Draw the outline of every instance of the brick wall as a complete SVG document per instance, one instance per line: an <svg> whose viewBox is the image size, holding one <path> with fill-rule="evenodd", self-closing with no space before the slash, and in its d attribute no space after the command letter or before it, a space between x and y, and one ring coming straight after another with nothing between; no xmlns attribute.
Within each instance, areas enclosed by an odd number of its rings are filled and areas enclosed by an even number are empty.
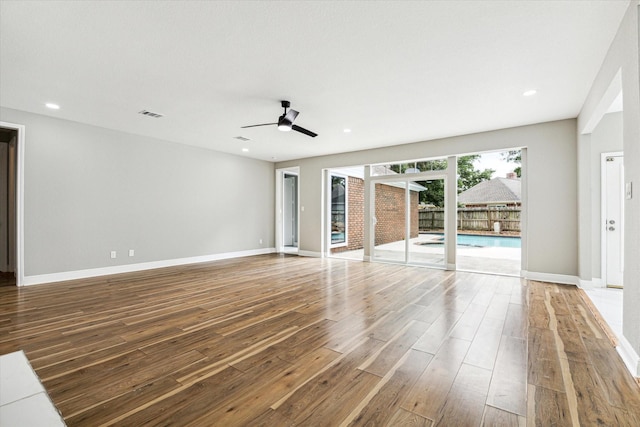
<svg viewBox="0 0 640 427"><path fill-rule="evenodd" d="M415 191L411 191L410 194L411 223L410 226L410 238L417 238L419 235L419 208L418 210L419 202L419 193Z"/></svg>
<svg viewBox="0 0 640 427"><path fill-rule="evenodd" d="M376 238L375 244L377 245L404 240L405 218L405 189L382 184L376 184L375 214L378 220L375 228ZM348 213L347 246L332 248L330 253L337 253L349 250L363 249L364 239L364 180L354 177L349 177L347 190L348 206ZM419 229L418 204L418 193L412 191L410 195L411 199L410 204L412 210L411 223L411 238L418 237Z"/></svg>
<svg viewBox="0 0 640 427"><path fill-rule="evenodd" d="M405 221L406 217L405 200L405 189L382 184L376 184L375 209L375 213L377 220L375 231L375 245L379 245L392 242L404 240ZM410 194L411 217L410 226L410 238L418 237L419 228L418 205L418 193L412 191Z"/></svg>

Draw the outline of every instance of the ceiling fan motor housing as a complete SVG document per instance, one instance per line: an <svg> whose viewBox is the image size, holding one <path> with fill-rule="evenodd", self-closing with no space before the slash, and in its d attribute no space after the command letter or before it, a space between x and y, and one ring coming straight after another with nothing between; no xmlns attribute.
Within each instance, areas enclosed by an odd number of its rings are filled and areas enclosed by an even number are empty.
<svg viewBox="0 0 640 427"><path fill-rule="evenodd" d="M304 134L311 137L315 137L318 135L316 133L303 128L299 126L293 124L299 114L299 112L290 108L290 102L286 100L281 100L281 105L284 109L284 113L280 116L277 123L267 123L254 125L244 126L240 128L248 128L264 126L277 125L278 130L283 131L289 131L293 130Z"/></svg>
<svg viewBox="0 0 640 427"><path fill-rule="evenodd" d="M279 118L277 126L278 126L278 130L283 131L290 131L292 127L292 122L286 118L284 114L279 117Z"/></svg>

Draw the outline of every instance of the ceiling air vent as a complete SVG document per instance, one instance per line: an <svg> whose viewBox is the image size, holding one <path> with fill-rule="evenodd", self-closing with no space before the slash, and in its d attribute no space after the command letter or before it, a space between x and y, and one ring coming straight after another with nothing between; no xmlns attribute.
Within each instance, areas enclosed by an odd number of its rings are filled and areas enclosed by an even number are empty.
<svg viewBox="0 0 640 427"><path fill-rule="evenodd" d="M233 138L241 141L248 141L251 139L241 136L237 136Z"/></svg>
<svg viewBox="0 0 640 427"><path fill-rule="evenodd" d="M160 118L164 116L163 114L153 112L146 110L141 110L143 111L139 111L139 114L155 118Z"/></svg>

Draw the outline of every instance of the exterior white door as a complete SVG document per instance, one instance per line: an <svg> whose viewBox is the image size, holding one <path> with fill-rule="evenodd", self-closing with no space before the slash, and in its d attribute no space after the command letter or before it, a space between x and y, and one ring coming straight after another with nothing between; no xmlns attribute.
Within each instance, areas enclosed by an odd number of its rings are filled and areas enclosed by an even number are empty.
<svg viewBox="0 0 640 427"><path fill-rule="evenodd" d="M607 156L605 163L605 195L603 193L605 229L604 235L606 240L605 245L605 277L604 278L606 286L615 287L621 287L623 283L624 256L624 179L623 156Z"/></svg>

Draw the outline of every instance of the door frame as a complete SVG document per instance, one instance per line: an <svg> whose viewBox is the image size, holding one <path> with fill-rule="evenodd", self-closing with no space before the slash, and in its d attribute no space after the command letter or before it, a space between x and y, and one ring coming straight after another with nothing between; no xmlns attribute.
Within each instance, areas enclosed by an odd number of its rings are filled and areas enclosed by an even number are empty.
<svg viewBox="0 0 640 427"><path fill-rule="evenodd" d="M298 253L301 244L300 227L300 168L297 166L288 168L276 169L276 192L275 215L276 222L275 227L275 249L277 253ZM296 210L295 212L297 216L297 233L298 245L296 250L285 250L284 241L284 174L297 176L297 191Z"/></svg>
<svg viewBox="0 0 640 427"><path fill-rule="evenodd" d="M325 256L331 256L331 249L341 247L348 247L349 243L348 235L349 229L348 221L349 215L349 203L348 199L349 183L349 176L331 169L326 169L325 181L326 196L325 194L326 205L324 235L323 240L325 244L326 251ZM340 177L345 179L345 243L333 244L331 240L332 216L331 212L332 204L332 184L331 179L333 176Z"/></svg>
<svg viewBox="0 0 640 427"><path fill-rule="evenodd" d="M24 282L24 176L25 136L25 126L17 124L0 121L0 126L9 129L16 130L18 134L16 152L16 233L15 268L16 286L23 286Z"/></svg>
<svg viewBox="0 0 640 427"><path fill-rule="evenodd" d="M516 146L499 149L494 149L476 152L471 152L464 154L456 154L456 158L466 155L470 155L490 153L502 153L513 150L520 150L521 154L521 159L520 163L521 171L520 179L521 185L520 216L520 237L521 241L520 254L520 270L517 275L498 272L488 272L457 268L457 259L455 265L457 271L473 272L478 273L512 277L526 277L528 273L528 237L527 237L528 223L528 150L527 146ZM455 232L457 237L457 215L458 207L456 202L455 215L456 228ZM456 179L456 195L457 193L457 177Z"/></svg>
<svg viewBox="0 0 640 427"><path fill-rule="evenodd" d="M606 168L606 157L622 157L624 160L624 152L620 151L615 152L607 152L601 153L600 169L601 173L600 209L601 207L600 220L601 242L601 249L600 253L601 257L601 274L602 286L606 288L607 286L607 250L606 215L606 202L605 198L607 191ZM622 228L621 232L624 237L624 220L621 223ZM624 206L621 214L624 219ZM624 255L621 260L624 261Z"/></svg>
<svg viewBox="0 0 640 427"><path fill-rule="evenodd" d="M299 235L298 225L299 219L297 214L298 198L299 193L298 190L298 183L299 175L287 172L283 174L283 201L283 237L284 239L283 246L287 248L296 247L298 246L298 233ZM293 179L293 192L290 187L284 185L288 179ZM291 232L292 243L290 246L286 235ZM287 198L289 193L293 193L291 195L292 199L290 204L287 203L288 199ZM291 227L291 223L288 222L287 219L291 219L294 223L295 227ZM292 218L287 218L287 214L290 209Z"/></svg>

